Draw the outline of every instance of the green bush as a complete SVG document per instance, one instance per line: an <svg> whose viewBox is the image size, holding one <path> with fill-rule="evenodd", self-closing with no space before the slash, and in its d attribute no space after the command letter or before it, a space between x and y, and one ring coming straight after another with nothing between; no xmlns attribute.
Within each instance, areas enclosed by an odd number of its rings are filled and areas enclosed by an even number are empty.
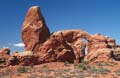
<svg viewBox="0 0 120 78"><path fill-rule="evenodd" d="M5 70L6 74L12 74L12 70L11 69L7 69Z"/></svg>
<svg viewBox="0 0 120 78"><path fill-rule="evenodd" d="M97 72L97 68L95 67L89 67L89 69L87 71L92 74L92 73L96 73Z"/></svg>
<svg viewBox="0 0 120 78"><path fill-rule="evenodd" d="M64 64L64 66L69 66L69 62L67 61L65 61Z"/></svg>
<svg viewBox="0 0 120 78"><path fill-rule="evenodd" d="M119 75L120 77L120 69L115 71L114 71L118 77Z"/></svg>
<svg viewBox="0 0 120 78"><path fill-rule="evenodd" d="M6 58L2 58L0 61L0 64L6 64Z"/></svg>
<svg viewBox="0 0 120 78"><path fill-rule="evenodd" d="M77 65L75 65L78 69L83 70L87 70L89 66L86 61L82 60L81 63L80 63Z"/></svg>
<svg viewBox="0 0 120 78"><path fill-rule="evenodd" d="M97 69L98 73L103 74L107 74L111 71L105 68L101 67Z"/></svg>
<svg viewBox="0 0 120 78"><path fill-rule="evenodd" d="M41 66L44 68L48 68L48 65L44 64L46 65Z"/></svg>
<svg viewBox="0 0 120 78"><path fill-rule="evenodd" d="M30 74L32 75L28 76L28 78L38 78L38 75L34 74Z"/></svg>
<svg viewBox="0 0 120 78"><path fill-rule="evenodd" d="M28 68L24 66L17 68L17 72L22 73L27 73L28 72Z"/></svg>

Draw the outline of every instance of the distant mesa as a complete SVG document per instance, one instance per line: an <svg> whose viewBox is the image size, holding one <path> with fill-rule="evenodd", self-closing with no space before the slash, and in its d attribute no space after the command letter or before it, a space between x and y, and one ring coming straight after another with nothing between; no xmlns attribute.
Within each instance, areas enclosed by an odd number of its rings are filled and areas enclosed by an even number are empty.
<svg viewBox="0 0 120 78"><path fill-rule="evenodd" d="M0 52L10 55L9 56L7 65L29 65L34 64L34 65L51 62L66 62L66 61L70 63L80 63L83 58L86 62L91 63L96 63L110 61L108 60L114 59L118 61L120 60L120 46L116 44L115 40L112 38L98 34L93 35L88 33L88 32L81 30L66 30L55 32L51 34L49 29L46 24L45 20L40 10L40 7L36 6L32 6L28 11L26 15L26 17L22 27L22 39L25 45L25 47L26 51L19 53L18 52L14 53L11 56L10 54L5 52L6 50L1 50L4 51L4 52ZM88 53L86 55L85 53L85 49L86 49Z"/></svg>

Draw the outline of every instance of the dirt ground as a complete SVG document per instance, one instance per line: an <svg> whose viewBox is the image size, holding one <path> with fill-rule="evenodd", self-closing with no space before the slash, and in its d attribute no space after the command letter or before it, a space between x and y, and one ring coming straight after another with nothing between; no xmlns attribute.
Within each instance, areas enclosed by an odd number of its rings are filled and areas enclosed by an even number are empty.
<svg viewBox="0 0 120 78"><path fill-rule="evenodd" d="M12 66L0 68L0 78L120 78L120 62L113 61L111 62L104 63L92 64L90 65L85 63L75 64L70 64L67 62L57 62L47 63L39 65L31 66Z"/></svg>

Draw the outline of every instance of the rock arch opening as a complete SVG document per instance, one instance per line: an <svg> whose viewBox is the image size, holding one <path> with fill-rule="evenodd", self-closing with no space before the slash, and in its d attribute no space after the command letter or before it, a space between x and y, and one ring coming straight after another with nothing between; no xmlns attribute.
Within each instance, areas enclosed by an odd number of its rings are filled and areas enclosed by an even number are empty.
<svg viewBox="0 0 120 78"><path fill-rule="evenodd" d="M88 49L87 46L88 42L85 38L82 38L82 40L86 45L84 51L85 55L89 54L88 53Z"/></svg>

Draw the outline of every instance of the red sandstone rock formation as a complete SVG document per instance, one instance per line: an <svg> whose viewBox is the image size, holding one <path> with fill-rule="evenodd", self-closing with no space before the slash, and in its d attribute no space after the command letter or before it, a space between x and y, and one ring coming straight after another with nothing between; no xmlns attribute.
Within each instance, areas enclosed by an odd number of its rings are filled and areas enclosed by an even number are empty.
<svg viewBox="0 0 120 78"><path fill-rule="evenodd" d="M87 61L88 63L92 63L105 62L111 60L112 56L112 51L113 53L112 49L106 48L100 48L102 49L98 49L94 51L89 52L87 55L86 54L85 61Z"/></svg>
<svg viewBox="0 0 120 78"><path fill-rule="evenodd" d="M35 54L34 55L32 51L23 51L25 52L14 53L10 56L8 60L7 65L23 65L21 66L26 65L24 66L29 65L33 65L40 64L42 63L38 60L40 56L39 56Z"/></svg>
<svg viewBox="0 0 120 78"><path fill-rule="evenodd" d="M91 35L92 38L91 41L88 42L88 53L85 58L85 60L89 62L94 62L92 63L96 62L107 61L111 58L112 58L112 52L114 52L114 49L116 46L115 40L109 37L104 36L100 34L94 34L96 35Z"/></svg>
<svg viewBox="0 0 120 78"><path fill-rule="evenodd" d="M90 33L89 35L87 32L80 30L63 30L65 31L60 31L53 33L47 41L43 43L41 47L39 48L39 52L43 54L43 55L45 54L47 55L43 57L48 63L48 59L49 61L50 62L52 61L50 60L49 59L52 58L53 61L65 61L72 62L72 64L75 60L78 64L80 61L80 59L84 58L85 54L85 50L84 52L86 44L82 41L82 37L83 38L87 40L91 39ZM49 53L50 52L52 53Z"/></svg>
<svg viewBox="0 0 120 78"><path fill-rule="evenodd" d="M39 47L40 47L41 42L42 43L49 37L50 33L48 28L45 22L44 18L41 13L40 8L38 6L34 6L29 9L24 22L23 24L22 31L22 39L25 45L26 50L30 51L37 52Z"/></svg>
<svg viewBox="0 0 120 78"><path fill-rule="evenodd" d="M25 20L23 25L22 32L22 38L25 45L26 50L31 51L32 51L37 54L41 55L43 56L39 58L45 61L43 62L59 61L63 61L74 62L74 60L80 61L79 59L84 57L85 56L84 49L86 44L83 42L82 41L80 38L83 38L87 40L91 39L91 37L87 32L80 30L70 30L60 31L53 33L48 39L49 35L49 30L46 25L42 15L39 9L39 7L35 6L34 6L30 8L28 12Z"/></svg>
<svg viewBox="0 0 120 78"><path fill-rule="evenodd" d="M34 52L34 54L30 55L28 53L24 52L22 54L20 53L16 53L12 54L8 61L8 65L13 65L17 64L22 65L28 65L32 63L35 64L39 64L43 63L52 62L59 61L64 62L66 61L71 63L75 62L78 63L83 59L85 55L85 50L84 52L86 45L87 44L83 42L82 39L83 38L87 40L91 39L90 33L89 35L87 32L80 30L66 30L64 31L59 31L52 34L49 39L48 39L39 47L38 52ZM34 61L32 61L30 60L34 59ZM27 63L26 61L27 59Z"/></svg>
<svg viewBox="0 0 120 78"><path fill-rule="evenodd" d="M93 38L89 41L88 46L88 52L94 51L98 49L105 48L112 48L116 47L116 45L115 40L109 37L104 36L100 34L94 34L96 35L91 35L91 38Z"/></svg>
<svg viewBox="0 0 120 78"><path fill-rule="evenodd" d="M40 47L39 52L44 54L43 58L44 58L46 62L57 61L66 61L73 62L74 58L75 58L74 54L70 45L68 45L68 44L64 38L65 37L60 36L56 36L55 35L51 36L44 44L43 42L43 46Z"/></svg>
<svg viewBox="0 0 120 78"><path fill-rule="evenodd" d="M113 51L112 56L115 60L120 61L120 46L118 46L114 49L114 53Z"/></svg>
<svg viewBox="0 0 120 78"><path fill-rule="evenodd" d="M27 14L23 25L22 32L22 39L25 45L26 51L27 52L17 53L12 54L8 61L8 65L15 65L17 64L22 65L39 64L43 63L60 61L63 62L67 61L71 63L78 63L83 59L85 59L85 61L93 63L98 62L102 62L107 61L114 57L115 58L119 59L120 58L116 56L119 54L113 52L119 52L120 50L120 49L115 50L118 48L115 42L115 40L109 37L104 36L100 34L91 35L88 33L84 31L80 30L67 30L54 32L54 33L50 35L49 30L45 23L45 21L40 11L39 7L35 6L34 6L30 8ZM85 48L87 48L88 53L86 56L85 53ZM86 42L84 41L85 39L86 41Z"/></svg>
<svg viewBox="0 0 120 78"><path fill-rule="evenodd" d="M1 48L0 50L0 54L5 54L9 55L10 53L10 49L8 48Z"/></svg>
<svg viewBox="0 0 120 78"><path fill-rule="evenodd" d="M5 61L8 60L8 59L10 55L9 56L10 52L10 49L8 48L3 48L1 49L0 50L0 63Z"/></svg>

